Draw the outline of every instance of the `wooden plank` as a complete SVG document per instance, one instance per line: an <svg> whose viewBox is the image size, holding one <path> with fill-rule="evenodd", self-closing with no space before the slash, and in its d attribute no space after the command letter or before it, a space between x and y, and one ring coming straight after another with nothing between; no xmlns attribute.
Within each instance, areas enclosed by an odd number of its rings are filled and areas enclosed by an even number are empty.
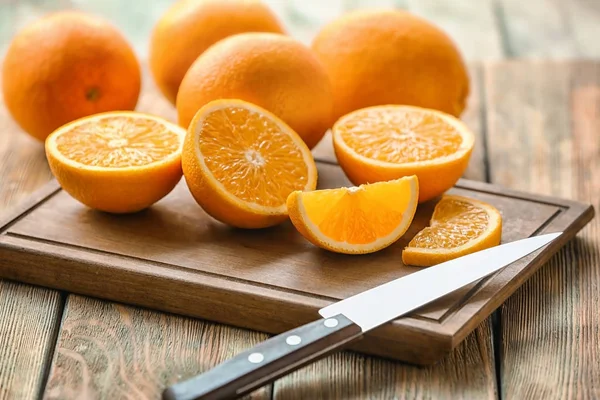
<svg viewBox="0 0 600 400"><path fill-rule="evenodd" d="M600 147L600 62L560 63L538 62L530 64L508 63L487 68L486 75L489 124L488 130L492 180L520 189L580 199L600 207L600 162L598 156ZM598 251L600 221L596 219L509 299L501 309L501 338L500 351L502 395L507 398L600 398L600 315L597 311L600 307L600 257Z"/></svg>
<svg viewBox="0 0 600 400"><path fill-rule="evenodd" d="M63 304L61 297L58 292L50 290L4 281L0 281L0 399L32 399L37 397L44 384L45 375L53 349L59 323L59 319Z"/></svg>
<svg viewBox="0 0 600 400"><path fill-rule="evenodd" d="M71 294L65 307L65 314L44 398L49 399L143 398L147 399L158 398L165 387L203 372L268 337L262 334L196 320L115 304L78 296ZM254 399L270 399L270 385L256 391L249 396Z"/></svg>
<svg viewBox="0 0 600 400"><path fill-rule="evenodd" d="M576 39L572 29L576 21L570 21L567 14L567 1L559 0L528 0L525 5L522 0L499 0L496 10L497 18L503 38L505 53L507 57L536 57L555 58L574 57L580 55Z"/></svg>
<svg viewBox="0 0 600 400"><path fill-rule="evenodd" d="M44 383L45 374L53 348L56 333L59 325L63 302L59 292L0 280L0 399L27 399L36 397ZM0 97L0 219L12 209L25 197L47 182L51 176L45 160L43 145L22 133L10 117Z"/></svg>
<svg viewBox="0 0 600 400"><path fill-rule="evenodd" d="M414 399L418 398L489 399L496 399L496 382L491 335L491 322L488 318L452 353L437 364L426 368L407 365L378 358L371 358L348 352L339 353L306 367L276 381L274 387L274 399L327 399L331 398L348 399Z"/></svg>
<svg viewBox="0 0 600 400"><path fill-rule="evenodd" d="M437 25L452 37L467 60L495 60L503 58L503 52L501 34L497 27L494 14L494 0L480 0L476 1L470 0L408 0L408 7L410 11L427 19Z"/></svg>

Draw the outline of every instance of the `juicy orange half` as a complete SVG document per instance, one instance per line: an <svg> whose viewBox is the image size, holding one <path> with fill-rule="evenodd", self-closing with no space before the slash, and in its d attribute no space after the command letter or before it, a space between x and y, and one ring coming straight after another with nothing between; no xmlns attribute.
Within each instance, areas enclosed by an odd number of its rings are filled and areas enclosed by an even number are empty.
<svg viewBox="0 0 600 400"><path fill-rule="evenodd" d="M501 239L502 223L501 215L496 208L482 201L455 195L445 195L437 204L431 219L430 226L423 229L411 240L403 252L402 256L404 264L418 266L430 266L494 246L498 245Z"/></svg>
<svg viewBox="0 0 600 400"><path fill-rule="evenodd" d="M362 254L375 252L389 246L398 240L406 231L410 225L416 211L418 195L418 179L413 176L391 181L346 188L319 190L311 192L294 192L287 198L287 206L292 223L304 237L317 246L335 252L349 254Z"/></svg>
<svg viewBox="0 0 600 400"><path fill-rule="evenodd" d="M405 176L417 175L419 181L419 202L423 202L438 196L453 186L467 167L474 144L474 134L457 118L439 111L411 106L393 105L384 105L365 108L349 113L338 120L332 128L334 149L340 165L348 177L355 185L395 179Z"/></svg>
<svg viewBox="0 0 600 400"><path fill-rule="evenodd" d="M52 172L64 190L73 197L89 207L107 212L118 213L136 212L148 207L162 198L172 190L181 178L181 151L186 131L177 125L159 117L136 112L120 111L97 114L76 120L57 129L46 139L45 146L47 158Z"/></svg>
<svg viewBox="0 0 600 400"><path fill-rule="evenodd" d="M286 199L290 193L297 190L306 191L315 189L317 182L317 170L312 154L299 135L280 119L265 109L241 100L216 100L205 105L196 114L189 127L182 155L183 172L189 188L196 201L210 215L223 223L242 228L261 228L275 225L287 219Z"/></svg>

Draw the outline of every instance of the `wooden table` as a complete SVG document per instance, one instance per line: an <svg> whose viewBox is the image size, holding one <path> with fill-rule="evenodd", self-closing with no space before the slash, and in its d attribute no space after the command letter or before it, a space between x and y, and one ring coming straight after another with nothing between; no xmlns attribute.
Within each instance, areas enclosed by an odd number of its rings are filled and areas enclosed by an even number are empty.
<svg viewBox="0 0 600 400"><path fill-rule="evenodd" d="M522 190L577 199L600 207L600 62L592 59L600 56L600 3L596 0L512 0L328 1L328 8L308 8L313 1L270 1L295 36L308 42L318 25L349 8L391 4L412 10L438 23L456 39L471 64L473 90L465 120L478 135L479 147L465 176ZM511 399L600 398L600 220L596 219L479 327L451 354L434 367L420 368L351 353L338 354L311 365L256 392L252 397L285 399L354 398L384 399L397 398L504 398ZM266 338L265 334L0 280L0 399L158 398L164 386L202 371ZM41 145L23 135L6 135L14 124L0 105L0 210L7 210L51 178ZM150 8L144 0L129 1L77 1L76 6L112 18L130 38L142 60L147 56L147 33L170 1L155 1ZM68 1L38 1L0 2L0 48L2 52L16 29L44 12L74 6Z"/></svg>

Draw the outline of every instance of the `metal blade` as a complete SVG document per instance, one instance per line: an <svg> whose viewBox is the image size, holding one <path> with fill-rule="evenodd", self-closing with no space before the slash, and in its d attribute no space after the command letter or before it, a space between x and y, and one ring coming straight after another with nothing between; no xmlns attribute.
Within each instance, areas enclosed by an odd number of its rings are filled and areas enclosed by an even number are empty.
<svg viewBox="0 0 600 400"><path fill-rule="evenodd" d="M368 290L323 308L319 312L323 318L328 318L342 314L359 326L365 332L422 306L432 301L493 273L544 246L559 236L563 232L558 232L529 238L497 246L427 268Z"/></svg>

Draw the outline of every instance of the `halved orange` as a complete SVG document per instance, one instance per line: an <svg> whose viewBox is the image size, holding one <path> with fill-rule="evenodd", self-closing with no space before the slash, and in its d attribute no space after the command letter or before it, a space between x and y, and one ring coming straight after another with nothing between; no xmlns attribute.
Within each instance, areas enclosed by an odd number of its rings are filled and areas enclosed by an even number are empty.
<svg viewBox="0 0 600 400"><path fill-rule="evenodd" d="M439 111L412 106L394 105L384 105L365 108L349 113L338 120L332 128L334 149L340 165L348 177L355 185L395 179L405 176L417 175L419 181L419 202L423 202L440 195L454 185L467 167L474 144L474 135L459 119Z"/></svg>
<svg viewBox="0 0 600 400"><path fill-rule="evenodd" d="M497 245L501 242L502 222L501 215L497 209L491 205L481 201L456 195L445 195L437 204L431 219L430 226L423 229L412 239L402 253L403 262L407 265L422 266L430 266Z"/></svg>
<svg viewBox="0 0 600 400"><path fill-rule="evenodd" d="M79 119L62 126L56 130L46 139L45 148L48 161L52 172L63 189L73 197L91 208L113 213L126 213L139 211L150 206L168 194L181 179L181 152L186 130L162 118L137 112L119 111L97 114Z"/></svg>
<svg viewBox="0 0 600 400"><path fill-rule="evenodd" d="M292 222L299 232L308 240L317 246L335 252L349 254L363 254L375 252L389 246L398 240L406 231L410 225L416 211L419 187L417 178L413 176L391 181L345 188L319 190L310 192L294 191L287 199L288 212Z"/></svg>
<svg viewBox="0 0 600 400"><path fill-rule="evenodd" d="M298 134L280 119L265 109L245 101L224 99L209 102L197 112L189 126L182 154L183 172L190 191L198 203L209 215L222 222L239 228L262 228L278 224L287 219L286 199L294 190L315 190L317 182L317 168L310 151Z"/></svg>

